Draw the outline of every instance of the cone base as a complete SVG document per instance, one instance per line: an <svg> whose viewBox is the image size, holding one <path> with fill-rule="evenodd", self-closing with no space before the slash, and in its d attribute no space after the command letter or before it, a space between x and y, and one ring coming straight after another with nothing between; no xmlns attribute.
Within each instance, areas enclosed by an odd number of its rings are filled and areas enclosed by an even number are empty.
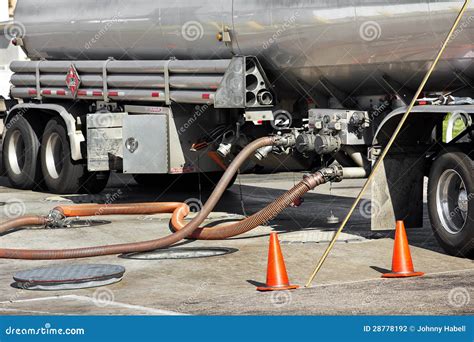
<svg viewBox="0 0 474 342"><path fill-rule="evenodd" d="M382 278L402 278L415 277L419 277L424 276L425 273L423 272L407 272L405 273L392 273L384 274L383 273Z"/></svg>
<svg viewBox="0 0 474 342"><path fill-rule="evenodd" d="M301 286L295 285L287 285L289 286L285 286L271 287L272 286L257 287L257 291L263 292L274 291L279 291L294 290L299 288Z"/></svg>

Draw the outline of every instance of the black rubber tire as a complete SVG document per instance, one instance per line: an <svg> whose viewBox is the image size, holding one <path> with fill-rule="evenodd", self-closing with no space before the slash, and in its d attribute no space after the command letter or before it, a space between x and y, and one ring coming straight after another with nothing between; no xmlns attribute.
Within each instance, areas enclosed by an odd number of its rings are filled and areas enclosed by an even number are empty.
<svg viewBox="0 0 474 342"><path fill-rule="evenodd" d="M50 192L58 194L74 194L78 193L82 185L81 181L84 175L85 167L83 164L77 163L72 160L71 155L70 143L66 128L61 118L53 118L47 124L43 134L41 149L41 165L45 183ZM54 138L55 142L52 146L59 146L54 149L50 147ZM48 167L48 161L54 161L55 166L50 162ZM56 170L56 174L53 174L54 170Z"/></svg>
<svg viewBox="0 0 474 342"><path fill-rule="evenodd" d="M9 126L3 140L3 163L6 174L13 187L19 189L28 190L35 189L41 186L41 169L39 161L40 140L31 123L22 116L15 116L9 122Z"/></svg>
<svg viewBox="0 0 474 342"><path fill-rule="evenodd" d="M448 151L440 156L431 167L428 188L428 207L431 223L436 237L443 249L450 254L455 256L472 258L474 255L474 199L470 198L474 192L474 163L465 153L454 151L455 152ZM451 169L459 174L463 181L468 195L468 209L466 221L463 229L459 232L455 234L445 229L437 207L437 195L438 185L444 172Z"/></svg>
<svg viewBox="0 0 474 342"><path fill-rule="evenodd" d="M135 175L133 176L136 182L141 186L164 190L168 189L171 191L198 191L200 183L201 190L208 191L213 190L219 181L223 174L223 172L208 172L200 175L196 174L172 175L168 174L158 175ZM236 175L227 188L228 189L233 185L237 177Z"/></svg>

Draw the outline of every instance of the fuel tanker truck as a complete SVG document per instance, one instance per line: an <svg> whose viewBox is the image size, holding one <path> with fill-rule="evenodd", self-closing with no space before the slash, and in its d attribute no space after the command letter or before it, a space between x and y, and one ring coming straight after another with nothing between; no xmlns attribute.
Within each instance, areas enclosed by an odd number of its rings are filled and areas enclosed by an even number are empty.
<svg viewBox="0 0 474 342"><path fill-rule="evenodd" d="M96 193L103 190L112 171L133 175L137 182L150 186L184 182L188 179L208 180L212 186L241 150L257 139L269 136L284 136L286 143L261 148L245 164L246 172L312 171L335 164L339 179L366 178L389 140L456 18L463 1L425 0L382 1L274 0L134 0L71 1L61 0L19 0L10 32L13 44L22 47L30 60L11 62L11 96L20 102L8 111L3 138L3 164L12 186L21 189L45 188L54 193ZM370 213L372 230L393 229L396 220L404 220L408 227L422 227L426 200L432 226L441 246L454 255L471 256L474 251L473 117L474 113L474 8L470 8L462 21L394 146L389 153L371 189Z"/></svg>

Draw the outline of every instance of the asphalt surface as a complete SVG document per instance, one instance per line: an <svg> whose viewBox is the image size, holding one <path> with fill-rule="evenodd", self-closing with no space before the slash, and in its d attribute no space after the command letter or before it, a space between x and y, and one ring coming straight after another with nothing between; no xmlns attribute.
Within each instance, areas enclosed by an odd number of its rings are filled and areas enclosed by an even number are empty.
<svg viewBox="0 0 474 342"><path fill-rule="evenodd" d="M381 274L391 268L393 231L371 232L367 213L363 207L357 211L311 288L290 292L258 293L255 287L265 282L269 232L275 231L279 233L291 283L304 285L338 226L327 222L327 217L333 214L342 219L347 212L362 185L362 181L348 181L334 186L325 185L308 194L300 207L288 209L271 222L271 226L261 227L240 237L222 241L188 241L181 247L228 247L238 249L235 253L216 257L179 260L136 260L113 256L67 261L42 261L0 260L0 314L158 315L177 314L221 315L360 315L409 315L472 314L474 310L473 261L449 256L442 251L434 238L427 217L423 228L408 231L415 268L426 273L426 277L397 280L381 279ZM85 226L78 223L67 229L24 229L0 237L0 248L69 248L147 240L169 234L169 214L142 217L132 216L93 217ZM114 176L105 192L97 196L57 196L45 193L10 189L4 177L0 179L0 214L2 221L18 214L45 214L57 204L100 202L185 201L189 203L204 202L208 193L199 192L197 187L187 192L172 192L165 194L136 185L131 178ZM107 263L125 266L126 274L121 282L105 287L64 291L33 291L14 288L13 275L18 271L51 265ZM301 178L301 174L286 173L273 176L265 175L244 175L225 195L208 222L232 220L258 211Z"/></svg>

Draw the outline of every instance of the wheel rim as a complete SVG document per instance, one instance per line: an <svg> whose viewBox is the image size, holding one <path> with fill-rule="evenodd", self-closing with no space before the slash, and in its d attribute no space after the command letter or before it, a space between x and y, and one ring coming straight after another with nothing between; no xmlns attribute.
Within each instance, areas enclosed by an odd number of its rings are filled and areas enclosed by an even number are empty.
<svg viewBox="0 0 474 342"><path fill-rule="evenodd" d="M11 134L10 143L8 146L8 159L11 170L14 174L19 175L22 173L25 165L26 155L26 146L24 141L23 136L19 130L16 130Z"/></svg>
<svg viewBox="0 0 474 342"><path fill-rule="evenodd" d="M46 166L49 176L54 179L58 179L60 175L63 168L63 163L64 153L62 143L60 137L57 133L52 133L48 138L46 143L45 152L45 162Z"/></svg>
<svg viewBox="0 0 474 342"><path fill-rule="evenodd" d="M438 184L436 198L438 214L441 222L444 229L451 234L459 234L466 226L468 214L468 196L466 187L462 177L458 172L452 169L448 169L441 176Z"/></svg>

